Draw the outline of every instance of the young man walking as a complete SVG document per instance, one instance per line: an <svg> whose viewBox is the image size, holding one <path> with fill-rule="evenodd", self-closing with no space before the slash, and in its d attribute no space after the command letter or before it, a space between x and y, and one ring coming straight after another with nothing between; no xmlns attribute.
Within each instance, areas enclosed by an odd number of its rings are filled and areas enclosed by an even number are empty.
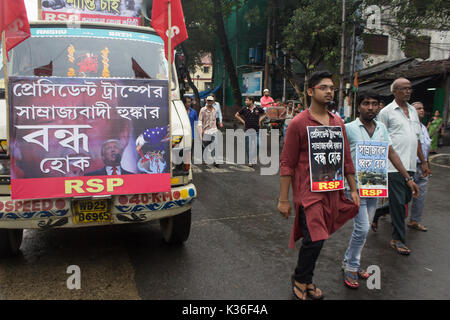
<svg viewBox="0 0 450 320"><path fill-rule="evenodd" d="M254 97L246 97L245 101L246 107L245 107L235 114L235 118L239 120L244 126L246 135L245 136L245 149L247 158L249 162L249 167L252 167L257 161L257 153L259 149L259 131L261 122L265 117L265 113L263 108L254 105Z"/></svg>
<svg viewBox="0 0 450 320"><path fill-rule="evenodd" d="M399 157L392 147L392 144L387 130L383 123L377 122L375 119L379 105L378 97L376 93L370 91L358 95L357 100L357 109L359 113L359 118L345 125L350 146L353 163L356 163L357 143L385 142L389 144L388 157L391 162L407 182L407 185L416 197L419 192L417 185L411 179L411 177L403 166ZM375 214L378 198L374 197L362 197L360 201L360 206L358 214L354 219L354 226L348 247L345 254L342 267L344 271L344 283L347 287L355 289L359 287L358 279L367 279L370 275L360 267L360 259L362 250L364 246L371 222Z"/></svg>
<svg viewBox="0 0 450 320"><path fill-rule="evenodd" d="M419 156L423 176L428 176L429 169L428 165L423 156L420 141L421 131L419 119L415 108L408 103L411 96L412 90L411 82L404 78L398 78L391 84L391 90L394 95L394 100L379 112L377 119L385 125L389 133L393 148L400 157L402 164L412 177L416 171L417 162L416 160ZM388 173L389 185L389 209L391 214L392 226L392 234L391 247L402 255L409 255L411 251L406 245L406 226L405 222L407 213L407 204L411 201L412 197L411 190L407 186L407 181L389 161ZM411 176L410 180L414 180Z"/></svg>
<svg viewBox="0 0 450 320"><path fill-rule="evenodd" d="M309 81L307 93L311 98L311 105L309 109L296 116L290 123L286 135L286 139L280 161L280 194L278 202L278 211L287 219L291 213L289 194L291 183L293 190L293 199L296 215L289 247L294 248L295 241L303 237L297 265L293 278L293 292L296 298L303 300L308 296L313 299L322 299L323 295L321 290L316 287L313 282L313 276L316 263L325 240L348 220L353 218L358 213L359 199L354 175L355 171L351 158L350 150L344 124L342 120L328 111L328 105L334 98L335 89L331 73L325 71L313 73ZM342 140L341 151L343 155L343 172L351 188L351 200L345 197L343 190L323 192L312 192L311 184L309 143L307 127L325 127L340 127Z"/></svg>

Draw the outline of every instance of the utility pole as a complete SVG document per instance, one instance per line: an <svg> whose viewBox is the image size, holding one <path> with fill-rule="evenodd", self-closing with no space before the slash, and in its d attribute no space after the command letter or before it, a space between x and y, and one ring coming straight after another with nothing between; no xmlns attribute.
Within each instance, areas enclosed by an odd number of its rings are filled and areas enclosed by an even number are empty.
<svg viewBox="0 0 450 320"><path fill-rule="evenodd" d="M283 102L287 101L286 100L286 75L286 65L287 61L286 57L286 53L283 49L283 71L284 69L283 78Z"/></svg>
<svg viewBox="0 0 450 320"><path fill-rule="evenodd" d="M266 88L270 90L269 85L269 72L270 74L269 65L269 61L270 55L269 57L270 47L271 32L272 16L272 12L273 8L272 5L272 1L269 1L268 14L267 22L266 41L266 57L265 61L264 82L264 86L265 90Z"/></svg>
<svg viewBox="0 0 450 320"><path fill-rule="evenodd" d="M344 96L343 98L344 92L344 70L345 64L344 66L345 56L345 35L346 13L346 0L343 0L342 7L342 25L341 46L341 53L340 68L339 83L340 81L339 90L339 94L338 111L343 106Z"/></svg>
<svg viewBox="0 0 450 320"><path fill-rule="evenodd" d="M351 65L350 78L349 76L350 82L350 86L351 88L354 82L355 70L355 62L356 58L355 54L356 48L356 23L354 20L353 25L352 39L351 56ZM356 92L352 90L350 91L353 91L352 96L352 101L351 105L352 109L351 117L353 117L355 113L354 113L356 97L357 93Z"/></svg>
<svg viewBox="0 0 450 320"><path fill-rule="evenodd" d="M238 66L239 48L239 29L238 14L239 4L239 0L236 0L235 6L236 4L235 13L236 19L235 23L236 25L235 46L235 61L236 71L236 75L238 75Z"/></svg>

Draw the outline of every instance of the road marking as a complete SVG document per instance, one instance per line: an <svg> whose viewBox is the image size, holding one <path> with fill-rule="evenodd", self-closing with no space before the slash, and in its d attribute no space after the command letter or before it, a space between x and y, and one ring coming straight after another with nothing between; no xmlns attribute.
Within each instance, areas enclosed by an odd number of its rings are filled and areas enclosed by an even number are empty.
<svg viewBox="0 0 450 320"><path fill-rule="evenodd" d="M227 162L227 164L221 164L219 168L218 168L213 165L206 165L204 169L203 169L197 165L192 164L191 166L193 173L201 173L205 172L212 173L222 173L243 172L255 172L255 168L251 168L246 165L236 164Z"/></svg>
<svg viewBox="0 0 450 320"><path fill-rule="evenodd" d="M192 226L202 226L207 224L211 222L223 221L232 220L236 220L252 218L257 218L261 217L274 215L273 211L272 213L256 214L250 215L246 215L227 217L208 219L203 219L196 221L192 221Z"/></svg>
<svg viewBox="0 0 450 320"><path fill-rule="evenodd" d="M450 157L450 154L437 154L429 157L429 161L434 165L447 168L450 168L450 166L446 165L438 164L433 162L434 159L441 156L445 156Z"/></svg>

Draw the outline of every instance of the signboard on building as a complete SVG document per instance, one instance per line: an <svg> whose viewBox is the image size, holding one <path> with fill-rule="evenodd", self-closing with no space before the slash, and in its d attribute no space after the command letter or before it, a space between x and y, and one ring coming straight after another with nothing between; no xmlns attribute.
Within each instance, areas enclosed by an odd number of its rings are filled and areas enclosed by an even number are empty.
<svg viewBox="0 0 450 320"><path fill-rule="evenodd" d="M242 95L245 96L261 96L262 94L262 81L263 73L264 72L260 71L258 72L246 73L242 75L243 84L242 89Z"/></svg>
<svg viewBox="0 0 450 320"><path fill-rule="evenodd" d="M70 21L95 22L119 24L134 25L141 25L141 16L142 0L41 0L40 5L41 19L51 21Z"/></svg>

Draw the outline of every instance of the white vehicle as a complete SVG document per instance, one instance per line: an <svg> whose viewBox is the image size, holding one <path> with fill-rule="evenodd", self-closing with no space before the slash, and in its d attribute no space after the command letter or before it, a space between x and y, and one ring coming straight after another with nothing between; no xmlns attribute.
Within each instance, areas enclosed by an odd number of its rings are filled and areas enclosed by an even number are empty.
<svg viewBox="0 0 450 320"><path fill-rule="evenodd" d="M170 123L172 135L172 154L184 159L183 163L171 166L171 192L163 193L124 195L110 195L97 198L93 197L81 199L86 203L94 203L100 199L107 208L109 221L103 221L92 213L80 217L80 206L76 204L81 198L49 198L26 200L11 200L10 193L10 159L6 152L7 130L8 122L6 116L5 87L3 79L0 79L0 137L2 144L0 159L0 257L8 257L19 253L24 229L74 228L79 227L131 223L143 223L153 220L160 220L164 240L169 243L180 244L187 240L190 232L192 203L198 193L192 181L192 172L189 161L191 150L191 128L188 116L180 99L176 70L172 66L172 98ZM167 79L168 65L163 54L163 42L152 29L145 27L88 23L46 22L30 23L32 36L10 51L10 60L7 68L9 76L72 77L126 78L133 79L140 78ZM103 71L98 75L75 73L66 66L68 59L76 63L68 50L70 44L86 55L97 52L97 63L103 63ZM101 56L106 44L109 51L107 56ZM3 78L3 70L0 70L0 78ZM157 36L160 41L153 41Z"/></svg>

